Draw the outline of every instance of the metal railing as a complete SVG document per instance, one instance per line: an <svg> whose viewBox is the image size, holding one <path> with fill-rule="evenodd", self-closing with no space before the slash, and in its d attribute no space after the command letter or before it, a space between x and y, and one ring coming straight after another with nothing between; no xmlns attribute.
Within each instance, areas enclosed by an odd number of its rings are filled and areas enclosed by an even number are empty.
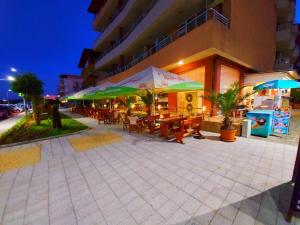
<svg viewBox="0 0 300 225"><path fill-rule="evenodd" d="M191 18L187 20L181 25L179 27L175 32L171 34L166 36L159 41L155 44L149 49L143 52L133 59L127 64L123 66L119 66L114 70L105 73L103 79L104 79L113 75L124 71L130 68L136 64L140 62L146 58L152 55L161 49L165 47L179 38L185 35L197 27L203 24L207 21L211 19L214 19L218 21L228 28L229 24L229 19L224 16L214 9L210 8L203 12L198 13L194 16ZM102 58L104 56L99 56L98 60Z"/></svg>

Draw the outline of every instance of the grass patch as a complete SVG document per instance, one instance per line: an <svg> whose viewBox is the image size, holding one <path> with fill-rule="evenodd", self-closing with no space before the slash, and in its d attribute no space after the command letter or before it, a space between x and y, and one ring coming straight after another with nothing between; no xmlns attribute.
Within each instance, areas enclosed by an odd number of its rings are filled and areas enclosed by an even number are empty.
<svg viewBox="0 0 300 225"><path fill-rule="evenodd" d="M26 127L26 119L22 118L17 124L0 137L0 144L8 144L12 143L32 140L68 134L76 132L88 128L87 126L77 121L66 115L61 113L62 128L58 129L52 128L52 120L48 116L44 115L41 121L41 125L36 125L32 117L29 120L29 125L30 126Z"/></svg>

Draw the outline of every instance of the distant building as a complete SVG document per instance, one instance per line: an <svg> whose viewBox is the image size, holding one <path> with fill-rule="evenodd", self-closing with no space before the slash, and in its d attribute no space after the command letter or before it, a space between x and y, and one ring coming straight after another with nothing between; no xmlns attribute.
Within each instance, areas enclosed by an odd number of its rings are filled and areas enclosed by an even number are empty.
<svg viewBox="0 0 300 225"><path fill-rule="evenodd" d="M69 95L79 91L82 89L82 84L83 80L81 76L76 75L62 74L63 75L59 75L60 81L59 80L58 91L58 95L61 97Z"/></svg>

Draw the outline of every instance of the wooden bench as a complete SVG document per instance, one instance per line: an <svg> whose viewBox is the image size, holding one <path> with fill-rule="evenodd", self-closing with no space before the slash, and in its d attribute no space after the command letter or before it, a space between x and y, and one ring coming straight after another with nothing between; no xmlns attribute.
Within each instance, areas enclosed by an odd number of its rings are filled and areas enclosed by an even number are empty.
<svg viewBox="0 0 300 225"><path fill-rule="evenodd" d="M150 134L154 134L156 131L160 130L160 125L156 123L156 120L160 118L160 116L158 115L154 115L156 116L147 116L146 120L145 122L148 127L149 131Z"/></svg>
<svg viewBox="0 0 300 225"><path fill-rule="evenodd" d="M181 121L180 126L176 132L175 137L176 142L179 143L184 144L183 142L183 138L193 134L200 135L198 136L202 137L202 135L200 132L202 125L202 117L197 117L191 118Z"/></svg>

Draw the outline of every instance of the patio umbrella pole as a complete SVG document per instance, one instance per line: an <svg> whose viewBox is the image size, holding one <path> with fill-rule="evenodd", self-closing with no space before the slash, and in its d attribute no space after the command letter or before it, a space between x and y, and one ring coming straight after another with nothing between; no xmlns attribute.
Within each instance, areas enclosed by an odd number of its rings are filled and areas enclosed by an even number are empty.
<svg viewBox="0 0 300 225"><path fill-rule="evenodd" d="M154 90L152 90L153 100L153 115L155 115L155 99Z"/></svg>

